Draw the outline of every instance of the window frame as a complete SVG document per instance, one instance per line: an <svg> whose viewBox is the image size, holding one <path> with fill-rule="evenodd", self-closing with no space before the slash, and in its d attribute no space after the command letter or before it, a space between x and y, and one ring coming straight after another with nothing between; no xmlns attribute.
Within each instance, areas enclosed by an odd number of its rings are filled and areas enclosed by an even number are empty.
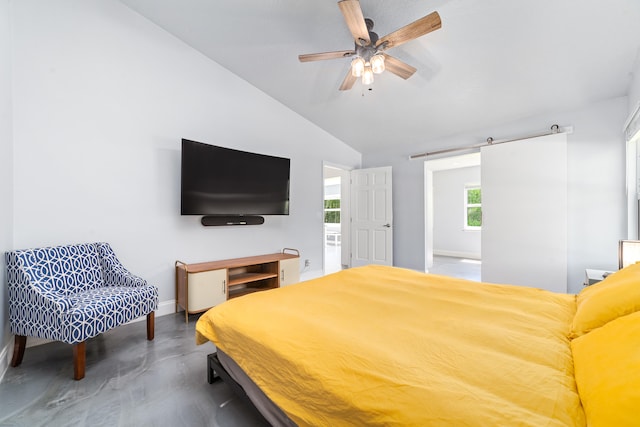
<svg viewBox="0 0 640 427"><path fill-rule="evenodd" d="M329 201L337 200L340 207L336 208L328 208L324 207L323 212L323 220L324 224L341 224L342 219L341 208L341 200L339 196L337 197L333 197L325 198L324 200L324 204L326 207L326 202ZM326 219L326 214L329 212L338 212L338 218L341 220L337 222L324 222Z"/></svg>
<svg viewBox="0 0 640 427"><path fill-rule="evenodd" d="M480 231L482 228L482 226L472 226L468 224L469 217L468 210L470 208L476 207L480 208L481 216L482 214L482 192L480 184L468 184L464 186L464 222L463 231ZM481 198L481 203L468 203L469 198L469 194L468 194L470 190L480 190Z"/></svg>

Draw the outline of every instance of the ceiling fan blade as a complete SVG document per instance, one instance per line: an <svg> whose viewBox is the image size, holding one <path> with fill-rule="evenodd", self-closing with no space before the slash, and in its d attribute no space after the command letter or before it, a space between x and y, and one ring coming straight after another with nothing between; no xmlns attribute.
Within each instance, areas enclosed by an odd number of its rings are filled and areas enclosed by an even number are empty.
<svg viewBox="0 0 640 427"><path fill-rule="evenodd" d="M382 49L388 49L405 43L441 28L441 20L438 12L432 12L432 13L409 24L379 39L376 45Z"/></svg>
<svg viewBox="0 0 640 427"><path fill-rule="evenodd" d="M359 45L366 45L370 44L369 32L358 0L340 0L338 5L345 19L347 25L355 41Z"/></svg>
<svg viewBox="0 0 640 427"><path fill-rule="evenodd" d="M355 51L351 50L346 50L342 51L337 51L320 53L308 54L303 54L298 56L300 62L305 62L325 60L342 58L351 56L355 54Z"/></svg>
<svg viewBox="0 0 640 427"><path fill-rule="evenodd" d="M406 80L410 77L416 72L416 68L396 58L384 53L385 59L385 69L390 72Z"/></svg>
<svg viewBox="0 0 640 427"><path fill-rule="evenodd" d="M350 90L353 86L357 79L357 77L353 76L351 71L350 67L339 89L341 91Z"/></svg>

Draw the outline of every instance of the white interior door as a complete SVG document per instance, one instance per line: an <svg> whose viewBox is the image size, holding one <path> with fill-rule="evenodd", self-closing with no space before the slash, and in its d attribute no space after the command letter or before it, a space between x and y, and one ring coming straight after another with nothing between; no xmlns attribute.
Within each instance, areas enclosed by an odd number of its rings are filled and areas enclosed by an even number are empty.
<svg viewBox="0 0 640 427"><path fill-rule="evenodd" d="M393 226L392 203L392 167L381 167L379 168L362 169L351 171L351 266L355 267L370 264L393 265Z"/></svg>
<svg viewBox="0 0 640 427"><path fill-rule="evenodd" d="M482 281L532 286L562 293L567 292L567 145L565 133L483 147L481 151L482 214Z"/></svg>

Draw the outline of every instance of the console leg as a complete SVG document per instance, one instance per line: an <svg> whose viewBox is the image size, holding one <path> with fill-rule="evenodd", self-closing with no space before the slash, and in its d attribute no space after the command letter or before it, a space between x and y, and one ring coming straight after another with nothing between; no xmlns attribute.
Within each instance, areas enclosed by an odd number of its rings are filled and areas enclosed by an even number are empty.
<svg viewBox="0 0 640 427"><path fill-rule="evenodd" d="M21 363L23 358L26 345L27 336L15 335L13 356L11 362L11 367L18 367Z"/></svg>
<svg viewBox="0 0 640 427"><path fill-rule="evenodd" d="M73 345L74 371L74 379L79 380L83 379L85 375L86 355L86 341L84 341Z"/></svg>

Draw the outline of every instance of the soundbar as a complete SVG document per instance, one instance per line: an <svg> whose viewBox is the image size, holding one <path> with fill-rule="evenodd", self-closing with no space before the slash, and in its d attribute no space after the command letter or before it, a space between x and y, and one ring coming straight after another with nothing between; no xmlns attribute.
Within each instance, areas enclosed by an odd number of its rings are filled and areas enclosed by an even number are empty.
<svg viewBox="0 0 640 427"><path fill-rule="evenodd" d="M227 216L210 215L206 216L203 216L200 223L204 226L221 226L244 225L259 225L264 223L264 217L262 216L248 215L250 216Z"/></svg>

